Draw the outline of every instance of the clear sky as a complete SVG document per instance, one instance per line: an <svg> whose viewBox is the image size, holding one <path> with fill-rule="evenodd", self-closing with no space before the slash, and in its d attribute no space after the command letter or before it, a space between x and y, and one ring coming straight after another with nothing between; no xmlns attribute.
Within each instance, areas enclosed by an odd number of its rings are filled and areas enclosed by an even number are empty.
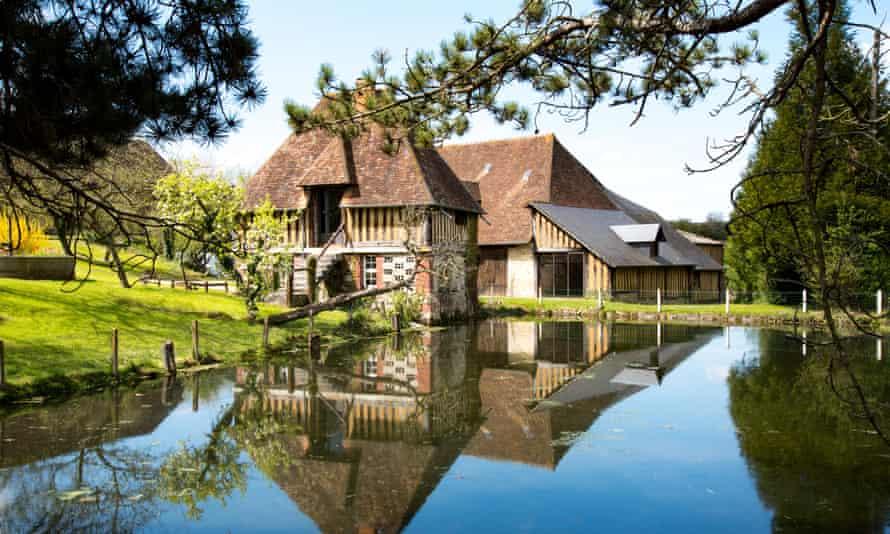
<svg viewBox="0 0 890 534"><path fill-rule="evenodd" d="M463 15L469 12L477 18L491 18L501 22L516 10L519 0L451 0L445 3L416 0L328 0L324 2L297 0L255 0L250 3L252 26L261 43L260 75L269 90L265 105L243 112L244 126L222 145L210 148L184 144L161 148L171 158L196 157L218 168L253 173L289 135L282 104L287 97L311 106L318 98L315 82L320 64L330 62L341 79L354 80L370 63L370 55L376 48L388 49L394 58L393 64L408 51L436 48L439 42L464 27ZM582 133L579 123L567 123L557 116L543 114L538 122L541 133L551 132L609 188L670 218L702 219L710 212L730 212L729 192L744 167L747 153L732 164L710 173L686 175L684 165L704 166L707 139L720 140L741 132L747 121L730 110L715 117L710 115L727 88L725 84L693 109L674 112L669 106L656 102L650 103L644 119L631 128L632 108L603 106L593 113L588 130ZM769 64L750 71L766 85L784 56L789 28L782 14L775 14L760 24L762 47L769 55ZM469 133L458 141L465 142L533 134L495 123L482 114L474 119ZM866 0L853 1L855 20L878 24L888 15L889 0L877 0L878 14L873 13ZM515 93L526 104L532 104L536 95L520 90ZM588 9L593 3L575 0L576 9ZM871 36L861 35L860 42L869 44Z"/></svg>

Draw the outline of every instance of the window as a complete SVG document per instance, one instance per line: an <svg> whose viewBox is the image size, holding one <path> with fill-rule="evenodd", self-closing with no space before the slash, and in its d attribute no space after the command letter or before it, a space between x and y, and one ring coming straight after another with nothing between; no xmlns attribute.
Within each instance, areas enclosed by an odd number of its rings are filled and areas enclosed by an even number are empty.
<svg viewBox="0 0 890 534"><path fill-rule="evenodd" d="M583 255L576 253L557 253L553 254L539 254L539 286L543 296L549 297L558 296L583 296Z"/></svg>
<svg viewBox="0 0 890 534"><path fill-rule="evenodd" d="M377 286L376 256L363 256L363 276L364 288L376 288Z"/></svg>
<svg viewBox="0 0 890 534"><path fill-rule="evenodd" d="M415 264L415 259L411 256L385 256L383 262L383 283L387 284L404 281L406 278L410 278L414 272ZM412 289L409 285L408 290Z"/></svg>

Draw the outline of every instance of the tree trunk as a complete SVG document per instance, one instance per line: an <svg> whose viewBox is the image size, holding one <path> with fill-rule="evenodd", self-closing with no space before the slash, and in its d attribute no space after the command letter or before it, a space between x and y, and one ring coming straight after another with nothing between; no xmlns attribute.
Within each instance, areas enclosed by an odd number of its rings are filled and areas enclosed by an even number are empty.
<svg viewBox="0 0 890 534"><path fill-rule="evenodd" d="M120 259L117 247L113 242L107 242L107 253L110 254L114 268L116 272L121 285L124 288L129 288L131 287L123 264Z"/></svg>
<svg viewBox="0 0 890 534"><path fill-rule="evenodd" d="M75 254L71 246L71 229L65 217L57 216L54 219L54 223L58 239L64 253L69 256L74 256Z"/></svg>
<svg viewBox="0 0 890 534"><path fill-rule="evenodd" d="M410 280L404 280L396 283L377 288L366 289L346 294L339 295L328 300L322 303L308 305L298 309L272 315L268 316L269 324L279 324L306 317L317 314L323 311L327 311L336 309L350 302L360 299L387 293L405 287L412 282Z"/></svg>

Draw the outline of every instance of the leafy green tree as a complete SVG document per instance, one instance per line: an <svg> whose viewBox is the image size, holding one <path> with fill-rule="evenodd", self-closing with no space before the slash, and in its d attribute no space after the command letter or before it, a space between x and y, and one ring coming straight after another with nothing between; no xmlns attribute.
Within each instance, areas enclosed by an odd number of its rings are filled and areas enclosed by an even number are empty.
<svg viewBox="0 0 890 534"><path fill-rule="evenodd" d="M258 311L258 304L274 286L276 274L285 269L287 263L284 251L288 218L277 212L268 200L249 213L243 210L244 191L242 186L233 184L221 175L214 175L202 170L195 164L187 163L180 170L159 180L155 189L158 216L186 242L180 248L181 264L189 250L202 266L212 255L236 280L244 296L249 316L254 319Z"/></svg>
<svg viewBox="0 0 890 534"><path fill-rule="evenodd" d="M238 109L263 101L266 91L257 78L258 41L246 24L249 10L241 0L130 0L111 2L100 0L19 0L0 3L0 134L0 186L5 201L19 209L35 209L48 212L75 227L88 209L100 209L113 220L136 224L159 223L151 214L109 201L83 171L137 135L166 140L189 138L213 142L239 127Z"/></svg>
<svg viewBox="0 0 890 534"><path fill-rule="evenodd" d="M890 185L881 178L890 162L890 155L877 147L858 123L843 119L848 100L857 109L867 109L872 105L869 95L871 72L851 33L844 26L836 25L828 32L825 63L826 75L837 90L826 96L823 114L829 117L819 127L816 157L819 161L816 212L810 213L805 202L802 150L796 140L801 139L807 127L810 85L815 75L814 65L803 68L797 85L790 89L784 101L776 107L774 118L768 120L758 136L756 148L734 197L735 209L726 257L731 284L744 291L800 291L801 286L814 285L816 275L811 260L816 245L812 229L818 220L825 225L825 242L829 254L833 284L848 293L873 291L890 281L887 265L890 224ZM799 23L791 38L788 64L803 53L805 47L804 26L794 8L788 16ZM888 95L882 83L877 104L879 114L887 111ZM874 129L874 136L884 143L890 138L890 131L885 123ZM847 19L847 9L842 7L838 18Z"/></svg>

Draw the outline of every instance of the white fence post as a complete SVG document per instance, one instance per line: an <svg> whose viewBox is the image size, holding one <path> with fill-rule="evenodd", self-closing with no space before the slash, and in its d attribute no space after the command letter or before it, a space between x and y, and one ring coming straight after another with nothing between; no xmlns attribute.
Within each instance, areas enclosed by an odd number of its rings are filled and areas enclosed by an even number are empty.
<svg viewBox="0 0 890 534"><path fill-rule="evenodd" d="M803 313L807 313L807 305L808 307L807 300L807 290L805 287L802 292L802 311Z"/></svg>
<svg viewBox="0 0 890 534"><path fill-rule="evenodd" d="M656 295L657 303L657 312L660 314L662 311L662 293L660 288L658 288L657 291Z"/></svg>
<svg viewBox="0 0 890 534"><path fill-rule="evenodd" d="M662 323L659 321L657 324L657 346L660 347L662 343Z"/></svg>
<svg viewBox="0 0 890 534"><path fill-rule="evenodd" d="M803 338L802 345L802 355L805 356L807 355L807 332L805 329L802 334L802 340Z"/></svg>
<svg viewBox="0 0 890 534"><path fill-rule="evenodd" d="M880 288L877 292L876 297L876 306L877 314L878 316L882 315L883 311L883 292Z"/></svg>
<svg viewBox="0 0 890 534"><path fill-rule="evenodd" d="M728 316L730 312L730 290L727 288L725 291L725 312Z"/></svg>
<svg viewBox="0 0 890 534"><path fill-rule="evenodd" d="M597 293L597 301L598 309L602 309L603 307L603 295L602 288L598 288Z"/></svg>

